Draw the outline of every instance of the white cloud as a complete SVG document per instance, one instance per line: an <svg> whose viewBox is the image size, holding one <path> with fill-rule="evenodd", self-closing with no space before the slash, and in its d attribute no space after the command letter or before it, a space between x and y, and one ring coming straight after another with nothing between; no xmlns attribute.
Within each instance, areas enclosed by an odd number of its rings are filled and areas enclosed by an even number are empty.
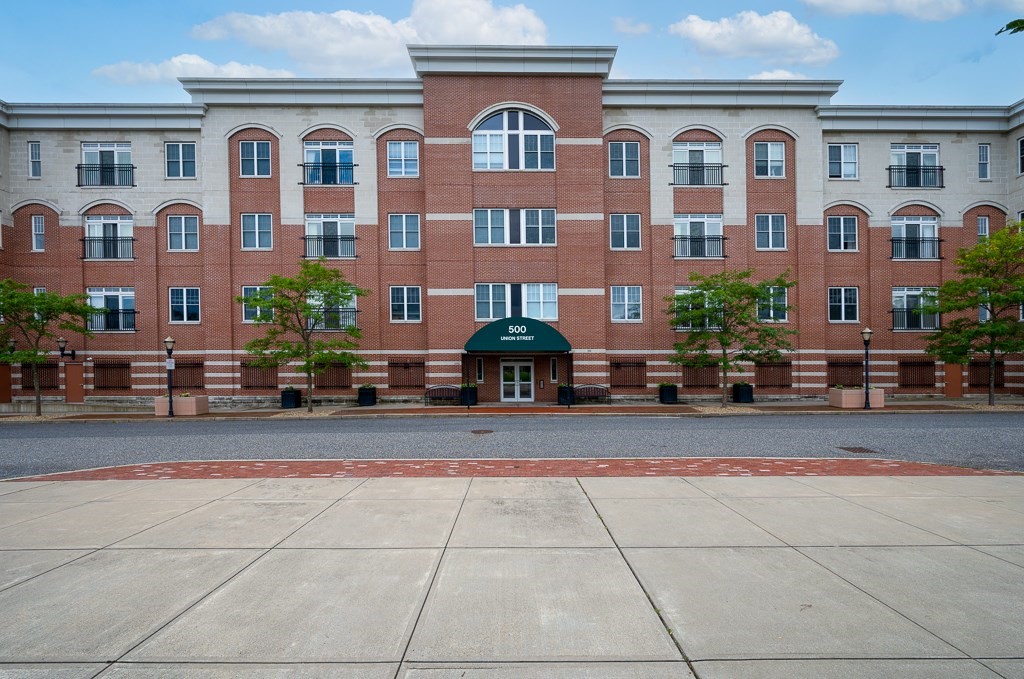
<svg viewBox="0 0 1024 679"><path fill-rule="evenodd" d="M94 70L94 74L119 83L128 84L155 83L175 80L180 77L230 77L234 78L255 77L292 77L292 72L281 69L271 69L256 65L241 64L233 61L219 66L195 54L181 54L159 63L146 62L136 63L126 61L100 67Z"/></svg>
<svg viewBox="0 0 1024 679"><path fill-rule="evenodd" d="M766 71L749 76L748 79L761 80L803 80L808 79L806 75L782 69L775 69L777 70Z"/></svg>
<svg viewBox="0 0 1024 679"><path fill-rule="evenodd" d="M613 17L613 28L618 33L634 36L638 36L646 34L650 32L651 28L650 24L644 23L637 23L631 18L617 17Z"/></svg>
<svg viewBox="0 0 1024 679"><path fill-rule="evenodd" d="M813 65L822 65L835 59L840 54L836 44L815 34L808 25L799 23L789 12L777 11L764 15L751 11L744 11L731 18L723 18L717 21L709 21L695 15L691 15L669 27L670 32L692 41L700 52L731 57L750 57L783 64L799 63Z"/></svg>
<svg viewBox="0 0 1024 679"><path fill-rule="evenodd" d="M957 16L967 11L967 3L963 0L802 0L806 5L831 13L843 15L854 14L897 14L925 21L940 21Z"/></svg>

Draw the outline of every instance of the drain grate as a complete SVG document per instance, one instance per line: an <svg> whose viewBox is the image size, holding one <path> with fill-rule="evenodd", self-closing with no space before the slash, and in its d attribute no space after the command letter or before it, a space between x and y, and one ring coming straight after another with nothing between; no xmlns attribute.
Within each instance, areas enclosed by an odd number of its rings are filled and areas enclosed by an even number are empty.
<svg viewBox="0 0 1024 679"><path fill-rule="evenodd" d="M842 450L850 453L862 455L870 455L881 456L882 454L878 451L864 447L852 446L850 447L838 447L839 450Z"/></svg>
<svg viewBox="0 0 1024 679"><path fill-rule="evenodd" d="M472 435L473 434L480 435L494 433L493 430L479 429L476 430L471 430Z"/></svg>

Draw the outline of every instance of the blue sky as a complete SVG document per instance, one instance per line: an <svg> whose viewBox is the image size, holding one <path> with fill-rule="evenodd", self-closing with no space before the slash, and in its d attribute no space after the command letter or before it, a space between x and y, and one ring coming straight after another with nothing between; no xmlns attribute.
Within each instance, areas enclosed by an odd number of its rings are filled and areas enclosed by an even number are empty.
<svg viewBox="0 0 1024 679"><path fill-rule="evenodd" d="M0 41L0 99L12 102L188 102L176 76L412 77L405 43L576 44L619 46L612 77L650 79L740 79L771 76L845 80L834 104L1005 105L1024 98L1024 83L1019 77L1024 59L1024 35L993 35L1008 20L1024 17L1024 0L722 0L712 3L658 1L625 3L619 0L412 0L367 1L175 0L171 2L92 0L52 0L41 6L24 0L12 0L4 6L4 39Z"/></svg>

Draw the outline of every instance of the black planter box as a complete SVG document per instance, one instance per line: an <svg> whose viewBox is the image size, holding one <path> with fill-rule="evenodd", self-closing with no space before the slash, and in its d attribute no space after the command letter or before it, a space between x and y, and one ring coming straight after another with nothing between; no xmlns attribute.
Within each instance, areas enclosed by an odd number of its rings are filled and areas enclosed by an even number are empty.
<svg viewBox="0 0 1024 679"><path fill-rule="evenodd" d="M664 404L674 404L678 402L678 390L677 385L659 385L659 401Z"/></svg>
<svg viewBox="0 0 1024 679"><path fill-rule="evenodd" d="M471 387L461 387L460 392L460 401L461 405L470 406L477 405L478 399L478 389L475 385Z"/></svg>
<svg viewBox="0 0 1024 679"><path fill-rule="evenodd" d="M292 409L301 407L302 403L302 391L293 389L291 390L281 390L281 408L286 409Z"/></svg>
<svg viewBox="0 0 1024 679"><path fill-rule="evenodd" d="M375 406L377 401L376 396L376 387L359 387L358 390L357 402L359 406Z"/></svg>
<svg viewBox="0 0 1024 679"><path fill-rule="evenodd" d="M735 403L754 403L753 392L753 385L749 384L732 384L732 401Z"/></svg>
<svg viewBox="0 0 1024 679"><path fill-rule="evenodd" d="M571 386L558 386L557 391L558 405L573 405L575 402L574 391Z"/></svg>

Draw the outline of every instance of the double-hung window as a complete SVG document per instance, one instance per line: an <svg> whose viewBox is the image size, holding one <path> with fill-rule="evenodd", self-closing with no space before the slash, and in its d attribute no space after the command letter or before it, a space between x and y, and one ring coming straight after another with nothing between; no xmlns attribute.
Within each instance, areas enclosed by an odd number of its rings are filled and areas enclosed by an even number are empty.
<svg viewBox="0 0 1024 679"><path fill-rule="evenodd" d="M939 146L935 144L891 144L890 187L942 187L942 172L939 163Z"/></svg>
<svg viewBox="0 0 1024 679"><path fill-rule="evenodd" d="M32 215L31 219L32 231L32 251L37 252L41 252L45 250L45 219L43 215Z"/></svg>
<svg viewBox="0 0 1024 679"><path fill-rule="evenodd" d="M641 246L640 233L640 214L610 214L610 234L611 250L639 250Z"/></svg>
<svg viewBox="0 0 1024 679"><path fill-rule="evenodd" d="M1024 174L1024 137L1018 139L1018 174Z"/></svg>
<svg viewBox="0 0 1024 679"><path fill-rule="evenodd" d="M609 142L609 176L613 178L638 178L640 174L640 142Z"/></svg>
<svg viewBox="0 0 1024 679"><path fill-rule="evenodd" d="M783 286L770 286L766 290L767 294L765 298L758 301L757 308L758 319L763 322L786 322L788 319L788 288Z"/></svg>
<svg viewBox="0 0 1024 679"><path fill-rule="evenodd" d="M387 146L387 177L419 177L418 142L414 141L388 141Z"/></svg>
<svg viewBox="0 0 1024 679"><path fill-rule="evenodd" d="M41 143L37 141L30 141L28 144L29 159L28 172L29 179L37 179L41 178Z"/></svg>
<svg viewBox="0 0 1024 679"><path fill-rule="evenodd" d="M241 214L242 228L242 250L267 250L272 249L273 242L272 237L272 215L265 213L256 214Z"/></svg>
<svg viewBox="0 0 1024 679"><path fill-rule="evenodd" d="M987 143L982 143L978 145L978 180L987 180L991 179L990 164L991 145Z"/></svg>
<svg viewBox="0 0 1024 679"><path fill-rule="evenodd" d="M200 289L196 287L170 287L169 294L170 323L198 323L200 319Z"/></svg>
<svg viewBox="0 0 1024 679"><path fill-rule="evenodd" d="M401 322L412 323L421 322L421 288L417 286L390 286L391 322L397 323Z"/></svg>
<svg viewBox="0 0 1024 679"><path fill-rule="evenodd" d="M305 224L305 258L315 258L324 257L329 259L352 258L356 256L356 243L354 214L307 214Z"/></svg>
<svg viewBox="0 0 1024 679"><path fill-rule="evenodd" d="M755 216L756 249L786 249L786 216L782 214L764 214Z"/></svg>
<svg viewBox="0 0 1024 679"><path fill-rule="evenodd" d="M131 142L84 142L82 146L83 159L79 174L79 186L134 186Z"/></svg>
<svg viewBox="0 0 1024 679"><path fill-rule="evenodd" d="M675 327L677 331L691 331L716 330L721 328L722 318L721 312L709 305L707 295L690 286L677 286L674 291L675 299L674 306L677 311L686 313L686 318L678 318L679 322Z"/></svg>
<svg viewBox="0 0 1024 679"><path fill-rule="evenodd" d="M828 216L827 221L828 251L858 251L858 220L856 216Z"/></svg>
<svg viewBox="0 0 1024 679"><path fill-rule="evenodd" d="M553 170L555 166L555 141L554 132L548 124L538 117L526 111L510 110L493 114L480 123L473 132L472 143L473 170Z"/></svg>
<svg viewBox="0 0 1024 679"><path fill-rule="evenodd" d="M84 259L132 259L134 254L133 220L132 216L114 215L112 216L87 216L86 221L86 236L84 242Z"/></svg>
<svg viewBox="0 0 1024 679"><path fill-rule="evenodd" d="M271 164L270 157L272 144L268 141L240 141L240 176L245 177L271 177Z"/></svg>
<svg viewBox="0 0 1024 679"><path fill-rule="evenodd" d="M642 317L642 286L611 286L611 322L642 322Z"/></svg>
<svg viewBox="0 0 1024 679"><path fill-rule="evenodd" d="M196 142L167 142L165 146L166 177L173 179L190 179L196 177Z"/></svg>
<svg viewBox="0 0 1024 679"><path fill-rule="evenodd" d="M785 146L783 142L754 142L754 177L759 178L781 178L785 176Z"/></svg>
<svg viewBox="0 0 1024 679"><path fill-rule="evenodd" d="M556 245L556 215L554 209L475 209L474 214L474 245Z"/></svg>
<svg viewBox="0 0 1024 679"><path fill-rule="evenodd" d="M938 222L936 217L910 216L891 217L892 233L892 259L937 259L939 255Z"/></svg>
<svg viewBox="0 0 1024 679"><path fill-rule="evenodd" d="M349 141L305 141L304 146L304 162L305 176L304 183L308 185L354 185L353 142Z"/></svg>
<svg viewBox="0 0 1024 679"><path fill-rule="evenodd" d="M674 235L674 256L678 258L719 258L724 256L723 247L722 214L676 214L673 221Z"/></svg>
<svg viewBox="0 0 1024 679"><path fill-rule="evenodd" d="M135 292L133 287L99 287L97 288L87 288L86 292L89 305L98 311L90 316L87 324L89 329L93 331L135 331Z"/></svg>
<svg viewBox="0 0 1024 679"><path fill-rule="evenodd" d="M718 186L723 185L722 142L674 142L672 149L673 184L687 186Z"/></svg>
<svg viewBox="0 0 1024 679"><path fill-rule="evenodd" d="M828 287L828 316L829 322L858 322L858 287Z"/></svg>
<svg viewBox="0 0 1024 679"><path fill-rule="evenodd" d="M989 293L987 289L978 290L982 301L979 305L978 314L979 322L989 322L991 319L991 302L989 298Z"/></svg>
<svg viewBox="0 0 1024 679"><path fill-rule="evenodd" d="M502 318L523 316L540 320L558 320L557 283L528 283L518 284L486 283L475 285L475 306L476 320L481 321L497 320Z"/></svg>
<svg viewBox="0 0 1024 679"><path fill-rule="evenodd" d="M988 216L977 216L977 233L979 242L985 239L989 236L989 232L990 224Z"/></svg>
<svg viewBox="0 0 1024 679"><path fill-rule="evenodd" d="M267 302L272 290L269 286L242 286L242 297L246 300L242 302L243 323L266 322L273 318L273 309Z"/></svg>
<svg viewBox="0 0 1024 679"><path fill-rule="evenodd" d="M174 216L168 216L167 230L168 234L168 251L199 251L199 216L190 215Z"/></svg>
<svg viewBox="0 0 1024 679"><path fill-rule="evenodd" d="M389 248L395 250L418 250L420 246L420 223L418 214L389 214Z"/></svg>
<svg viewBox="0 0 1024 679"><path fill-rule="evenodd" d="M828 178L833 179L856 179L858 175L858 144L829 144L827 149L828 155Z"/></svg>
<svg viewBox="0 0 1024 679"><path fill-rule="evenodd" d="M927 303L935 298L937 294L937 288L915 287L893 287L892 296L893 330L934 330L938 328L938 313L924 313L923 309Z"/></svg>

